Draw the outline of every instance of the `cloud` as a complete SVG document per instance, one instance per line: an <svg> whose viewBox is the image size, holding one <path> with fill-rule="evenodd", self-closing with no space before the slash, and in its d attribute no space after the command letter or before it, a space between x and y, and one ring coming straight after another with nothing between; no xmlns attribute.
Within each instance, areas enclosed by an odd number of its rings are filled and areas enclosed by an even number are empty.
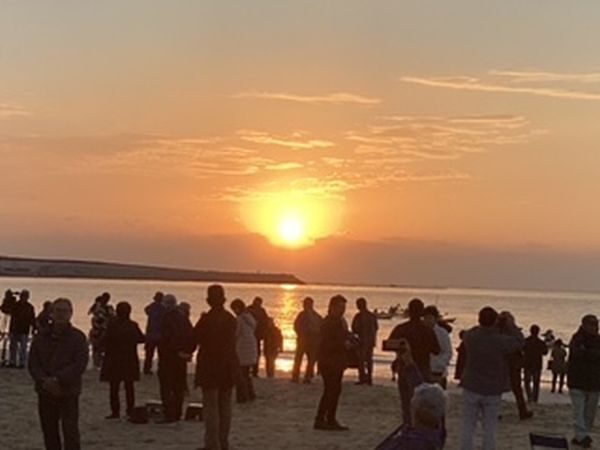
<svg viewBox="0 0 600 450"><path fill-rule="evenodd" d="M242 140L258 144L284 147L296 150L301 150L322 149L335 146L335 144L330 141L319 139L305 139L303 133L294 133L289 137L283 137L272 135L266 132L250 130L240 130L238 134Z"/></svg>
<svg viewBox="0 0 600 450"><path fill-rule="evenodd" d="M31 112L22 106L10 103L0 103L0 119L6 119L18 117L26 117L31 115Z"/></svg>
<svg viewBox="0 0 600 450"><path fill-rule="evenodd" d="M430 87L444 88L455 90L487 92L500 93L523 94L544 97L578 100L600 101L600 92L587 91L566 89L558 87L544 87L526 86L511 84L501 84L506 80L499 80L495 79L488 81L477 78L460 76L456 77L430 77L402 76L399 81Z"/></svg>
<svg viewBox="0 0 600 450"><path fill-rule="evenodd" d="M332 104L336 105L347 104L354 104L368 106L376 105L381 103L381 99L367 97L355 94L345 92L341 92L319 95L303 95L290 93L272 92L265 92L252 91L248 92L244 92L233 95L233 98L242 99L252 99L275 100L294 102L308 104Z"/></svg>
<svg viewBox="0 0 600 450"><path fill-rule="evenodd" d="M524 71L502 70L492 70L488 72L491 75L511 78L511 82L566 82L589 83L600 83L600 72L578 73L561 73L542 71Z"/></svg>

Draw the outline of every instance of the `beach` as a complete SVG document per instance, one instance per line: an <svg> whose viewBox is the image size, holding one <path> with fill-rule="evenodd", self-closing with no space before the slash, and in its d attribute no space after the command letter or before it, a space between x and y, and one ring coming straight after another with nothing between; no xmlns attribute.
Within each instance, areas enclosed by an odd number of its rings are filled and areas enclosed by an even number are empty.
<svg viewBox="0 0 600 450"><path fill-rule="evenodd" d="M339 410L339 420L350 427L349 432L326 432L313 430L312 426L317 403L321 393L321 383L319 378L312 385L292 384L287 374L280 373L276 379L257 378L255 385L259 396L255 403L234 406L231 440L232 449L239 450L284 449L323 450L374 449L400 422L400 411L398 394L393 384L383 380L371 387L354 385L355 371L347 370ZM133 425L124 420L107 420L103 417L109 414L108 395L108 384L98 382L98 371L88 370L84 376L84 386L80 401L80 425L83 449L97 450L104 449L194 449L203 446L204 425L200 422L182 422L172 425L147 424ZM26 371L11 369L0 369L0 384L2 391L0 406L0 429L5 430L0 440L0 448L20 450L44 448L38 419L36 397L31 380ZM499 429L498 450L529 449L528 435L530 431L571 436L571 408L568 402L568 394L553 395L543 391L541 404L532 406L536 416L531 420L520 422L510 395L505 395ZM461 408L460 390L453 386L448 393L447 421L448 435L446 449L458 449L460 440ZM158 382L155 376L144 376L136 386L136 402L139 406L149 399L158 399ZM187 401L201 401L201 391L192 389ZM594 433L593 438L600 441L600 434ZM191 374L188 385L193 386Z"/></svg>

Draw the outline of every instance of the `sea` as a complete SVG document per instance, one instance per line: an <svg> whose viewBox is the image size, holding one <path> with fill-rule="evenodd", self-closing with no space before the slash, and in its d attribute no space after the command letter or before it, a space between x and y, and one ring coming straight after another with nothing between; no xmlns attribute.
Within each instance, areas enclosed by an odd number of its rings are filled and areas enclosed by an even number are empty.
<svg viewBox="0 0 600 450"><path fill-rule="evenodd" d="M342 294L349 300L345 317L349 323L356 312L354 301L360 297L366 298L370 309L385 311L391 306L398 305L404 308L412 298L419 297L426 304L436 305L442 314L454 319L452 337L454 347L458 346L458 332L476 325L478 311L484 306L490 305L500 311L511 311L526 334L531 324L538 324L543 331L552 330L555 337L567 342L578 327L583 314L600 314L600 293L549 292L483 289L384 287L332 285L279 285L226 283L224 287L228 301L239 298L249 304L256 295L262 297L267 311L281 329L284 336L284 352L277 362L277 369L286 372L291 371L295 339L293 320L302 307L302 301L307 295L314 299L316 308L322 315L326 313L328 300L334 295ZM207 286L212 283L155 281L21 278L0 278L0 289L2 293L8 289L18 290L27 289L31 292L31 301L39 312L44 301L64 297L71 299L74 306L73 324L87 333L90 327L90 317L87 313L96 296L106 291L110 293L113 306L120 301L128 301L132 307L132 318L144 329L146 320L144 308L151 300L156 291L174 294L179 301L186 301L192 305L192 323L196 321L200 314L208 309L205 299ZM394 327L403 321L402 317L379 320L378 346L375 352L376 376L389 378L393 354L381 350L381 341L387 338ZM6 317L0 320L0 327L6 327Z"/></svg>

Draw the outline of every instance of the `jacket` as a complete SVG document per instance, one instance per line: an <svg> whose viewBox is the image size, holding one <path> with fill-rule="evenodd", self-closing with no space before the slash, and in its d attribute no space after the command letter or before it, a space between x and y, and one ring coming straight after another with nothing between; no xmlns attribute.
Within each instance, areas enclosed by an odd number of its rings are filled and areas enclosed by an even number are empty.
<svg viewBox="0 0 600 450"><path fill-rule="evenodd" d="M440 347L436 336L433 330L425 325L420 319L412 319L395 327L390 335L389 339L394 340L405 338L409 343L412 355L416 365L421 371L425 379L429 379L431 371L430 366L430 355L436 355L440 353ZM402 373L401 367L398 373Z"/></svg>
<svg viewBox="0 0 600 450"><path fill-rule="evenodd" d="M337 370L344 370L348 364L348 351L346 347L346 343L349 338L349 333L346 322L343 318L339 318L334 316L328 315L323 320L321 326L318 359L319 367L328 367Z"/></svg>
<svg viewBox="0 0 600 450"><path fill-rule="evenodd" d="M139 359L137 351L137 345L144 342L144 337L137 323L127 319L121 319L117 318L110 323L105 335L104 340L105 356L103 360L100 376L100 381L138 381L140 378Z"/></svg>
<svg viewBox="0 0 600 450"><path fill-rule="evenodd" d="M570 389L576 389L591 392L600 392L600 335L595 335L589 334L581 328L573 335L569 345L569 354L567 376L567 384Z"/></svg>
<svg viewBox="0 0 600 450"><path fill-rule="evenodd" d="M435 374L441 374L444 376L448 376L448 367L453 355L453 350L449 332L444 328L436 324L435 324L433 329L440 347L440 353L437 355L431 355L430 360L431 372Z"/></svg>
<svg viewBox="0 0 600 450"><path fill-rule="evenodd" d="M308 311L301 311L296 317L294 323L294 330L297 336L298 340L309 345L318 345L321 326L323 319L316 311L312 310Z"/></svg>
<svg viewBox="0 0 600 450"><path fill-rule="evenodd" d="M376 317L371 311L363 311L365 312L360 312L355 315L352 322L352 331L357 334L360 340L360 346L363 348L374 348L376 345L376 339L378 328L378 322Z"/></svg>
<svg viewBox="0 0 600 450"><path fill-rule="evenodd" d="M69 325L60 332L53 326L43 330L34 337L29 354L28 365L29 371L35 383L36 391L41 394L45 393L42 388L42 379L49 377L56 377L61 389L61 396L75 396L80 394L82 385L82 376L86 369L88 361L88 345L84 333Z"/></svg>
<svg viewBox="0 0 600 450"><path fill-rule="evenodd" d="M29 335L30 331L35 328L35 311L33 306L31 303L24 301L17 301L14 305L10 313L11 317L10 323L9 332L13 334L24 335Z"/></svg>
<svg viewBox="0 0 600 450"><path fill-rule="evenodd" d="M476 394L491 396L498 396L509 390L509 368L508 364L509 355L520 349L523 345L524 339L522 333L515 327L508 329L505 334L500 332L497 328L476 326L465 333L464 340L466 355L465 368L461 380L460 386Z"/></svg>
<svg viewBox="0 0 600 450"><path fill-rule="evenodd" d="M146 337L147 341L152 343L156 343L160 340L162 328L162 320L165 310L161 303L157 302L153 302L145 307L145 312L147 316Z"/></svg>
<svg viewBox="0 0 600 450"><path fill-rule="evenodd" d="M258 354L256 336L256 322L253 316L247 311L245 311L237 317L236 340L236 351L240 366L252 366L256 364L258 360Z"/></svg>
<svg viewBox="0 0 600 450"><path fill-rule="evenodd" d="M537 337L529 336L525 339L525 343L523 349L523 367L527 370L541 371L543 364L543 356L548 353L548 349L544 341Z"/></svg>

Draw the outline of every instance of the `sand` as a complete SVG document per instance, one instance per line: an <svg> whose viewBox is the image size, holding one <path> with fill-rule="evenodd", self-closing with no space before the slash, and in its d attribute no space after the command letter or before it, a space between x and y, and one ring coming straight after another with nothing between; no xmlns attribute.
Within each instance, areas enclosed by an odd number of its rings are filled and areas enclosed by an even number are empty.
<svg viewBox="0 0 600 450"><path fill-rule="evenodd" d="M232 448L237 450L282 449L330 450L337 449L372 449L399 424L400 416L398 395L394 386L386 380L373 387L354 386L355 374L348 371L339 408L339 420L351 428L348 432L335 433L312 430L312 422L322 386L319 381L311 385L291 384L283 373L279 379L268 380L261 378L256 381L258 400L253 404L234 406L234 417L231 438ZM103 417L109 413L107 383L99 383L97 371L87 371L80 406L80 424L83 449L195 449L203 444L203 424L199 422L183 422L172 425L134 425L124 421L107 421ZM0 399L0 449L43 449L37 413L36 399L31 380L26 371L13 369L0 369L0 385L3 393ZM543 393L541 405L534 405L535 418L522 423L518 419L516 408L509 395L502 406L498 449L528 449L528 432L533 431L571 436L571 409L568 403L568 395ZM448 433L447 449L459 449L461 411L460 389L450 388L447 419ZM136 385L137 403L158 398L157 376L146 376ZM193 390L187 400L200 401L200 391ZM600 434L594 438L600 443Z"/></svg>

